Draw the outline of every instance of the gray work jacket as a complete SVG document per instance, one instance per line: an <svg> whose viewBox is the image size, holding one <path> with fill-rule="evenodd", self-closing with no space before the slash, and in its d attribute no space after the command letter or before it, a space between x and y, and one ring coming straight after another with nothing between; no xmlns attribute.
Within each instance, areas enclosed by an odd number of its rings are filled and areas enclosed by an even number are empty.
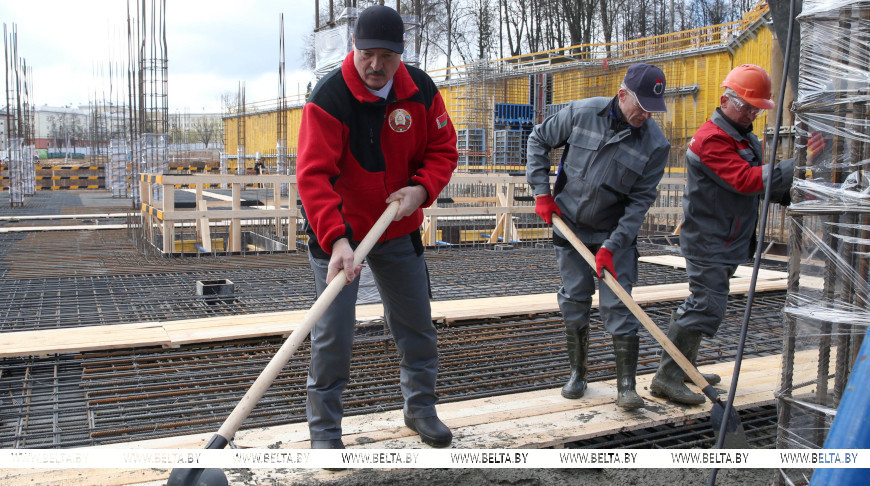
<svg viewBox="0 0 870 486"><path fill-rule="evenodd" d="M793 175L793 159L785 160L773 166L765 165L760 170L754 169L762 165L762 147L757 137L752 133L741 134L717 108L712 116L694 135L686 152L687 181L683 197L683 221L680 234L680 244L682 256L695 260L727 264L743 263L753 256L755 249L755 237L759 205L769 173L772 168L772 201L778 201L791 186Z"/></svg>
<svg viewBox="0 0 870 486"><path fill-rule="evenodd" d="M535 195L550 193L549 174L550 165L549 150L567 144L557 178L554 198L568 224L582 241L588 244L601 244L612 251L628 247L633 244L646 213L656 198L657 188L667 162L670 144L656 123L651 118L637 129L626 128L617 132L611 128L610 98L596 97L572 102L534 128L528 139L526 177Z"/></svg>

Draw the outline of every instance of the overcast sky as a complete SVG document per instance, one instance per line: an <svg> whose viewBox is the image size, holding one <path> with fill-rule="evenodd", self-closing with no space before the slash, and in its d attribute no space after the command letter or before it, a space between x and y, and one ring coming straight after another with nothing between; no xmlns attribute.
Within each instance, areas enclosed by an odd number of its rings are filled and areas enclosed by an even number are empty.
<svg viewBox="0 0 870 486"><path fill-rule="evenodd" d="M314 76L303 67L302 52L304 37L314 26L314 0L168 0L165 11L168 60L168 99L170 112L220 112L220 94L238 91L239 81L245 82L246 102L273 100L278 97L279 28L280 14L284 12L285 66L285 91L288 96L303 92ZM17 27L18 54L32 69L32 101L37 105L60 106L86 104L95 98L102 100L109 84L108 65L127 60L126 0L0 0L0 19L11 37L12 23Z"/></svg>

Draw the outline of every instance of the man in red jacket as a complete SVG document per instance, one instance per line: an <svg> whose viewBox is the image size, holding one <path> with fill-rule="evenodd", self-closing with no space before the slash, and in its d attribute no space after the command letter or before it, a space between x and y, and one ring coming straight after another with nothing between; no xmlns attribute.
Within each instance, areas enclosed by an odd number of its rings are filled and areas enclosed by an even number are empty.
<svg viewBox="0 0 870 486"><path fill-rule="evenodd" d="M419 229L423 219L422 208L430 206L449 181L457 163L456 134L442 99L431 78L422 71L400 61L404 48L404 24L400 15L389 7L375 5L361 12L354 31L354 47L341 66L319 81L303 110L299 139L297 174L309 242L309 257L319 295L339 272L344 272L349 282L311 331L311 361L308 379L307 415L312 448L343 448L341 422L343 412L341 394L348 382L355 324L355 310L360 268L353 267L353 250L392 201L400 201L398 214L366 258L384 303L386 320L394 336L401 360L400 383L405 403L403 411L405 424L420 435L424 443L443 448L452 442L452 432L437 418L435 386L438 364L435 327L431 319L429 281Z"/></svg>
<svg viewBox="0 0 870 486"><path fill-rule="evenodd" d="M756 250L756 229L760 203L764 200L765 185L771 180L771 201L788 205L794 167L794 159L784 160L774 165L763 163L761 142L753 132L753 122L762 111L774 108L775 104L771 99L771 80L764 68L746 63L732 69L721 84L723 91L719 106L708 120L695 132L686 152L687 181L683 197L684 216L680 234L680 248L685 260L691 295L672 313L667 336L691 363L696 361L702 337L715 335L725 315L731 279L740 264L751 258ZM688 405L705 403L704 395L694 392L684 384L685 374L671 355L664 351L659 367L650 385L652 395ZM704 376L708 383L714 385L722 379L713 373Z"/></svg>

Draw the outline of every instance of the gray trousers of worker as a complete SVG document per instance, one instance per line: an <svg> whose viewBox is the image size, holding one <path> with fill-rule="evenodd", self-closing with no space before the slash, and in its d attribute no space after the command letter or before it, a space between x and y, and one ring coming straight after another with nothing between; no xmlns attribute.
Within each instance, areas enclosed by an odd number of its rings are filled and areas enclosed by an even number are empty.
<svg viewBox="0 0 870 486"><path fill-rule="evenodd" d="M385 318L397 345L400 361L400 386L405 401L404 413L413 418L424 418L436 415L435 406L437 399L435 389L438 361L436 329L432 321L429 293L429 278L423 255L417 255L410 237L406 236L375 244L366 259L379 291L384 306ZM346 285L311 331L311 359L307 383L307 399L306 408L311 440L341 439L343 408L341 395L349 380L354 331L356 323L355 307L359 283L359 277L353 283ZM317 259L309 253L309 260L314 271L318 297L326 287L328 259Z"/></svg>
<svg viewBox="0 0 870 486"><path fill-rule="evenodd" d="M731 264L699 261L686 258L686 269L689 282L690 294L677 309L676 324L687 330L700 332L709 337L714 336L720 326L725 314L730 286L730 279L736 271L738 264Z"/></svg>
<svg viewBox="0 0 870 486"><path fill-rule="evenodd" d="M562 285L556 297L567 329L581 329L589 325L592 297L595 291L596 280L595 271L572 246L554 245L556 256L561 275ZM640 322L603 281L599 286L599 306L600 314L606 330L612 335L636 335ZM630 294L638 278L638 253L636 245L614 251L613 261L619 284ZM593 254L597 252L601 245L586 245Z"/></svg>

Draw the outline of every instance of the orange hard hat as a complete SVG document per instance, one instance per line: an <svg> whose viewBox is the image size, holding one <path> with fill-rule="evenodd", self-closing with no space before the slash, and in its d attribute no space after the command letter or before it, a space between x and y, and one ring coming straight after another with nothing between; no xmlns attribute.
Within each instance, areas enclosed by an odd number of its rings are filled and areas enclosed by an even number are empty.
<svg viewBox="0 0 870 486"><path fill-rule="evenodd" d="M775 105L771 99L771 81L770 77L764 69L758 66L750 64L743 64L732 69L728 74L722 83L720 87L727 87L732 89L743 99L755 107L763 109L772 109Z"/></svg>

